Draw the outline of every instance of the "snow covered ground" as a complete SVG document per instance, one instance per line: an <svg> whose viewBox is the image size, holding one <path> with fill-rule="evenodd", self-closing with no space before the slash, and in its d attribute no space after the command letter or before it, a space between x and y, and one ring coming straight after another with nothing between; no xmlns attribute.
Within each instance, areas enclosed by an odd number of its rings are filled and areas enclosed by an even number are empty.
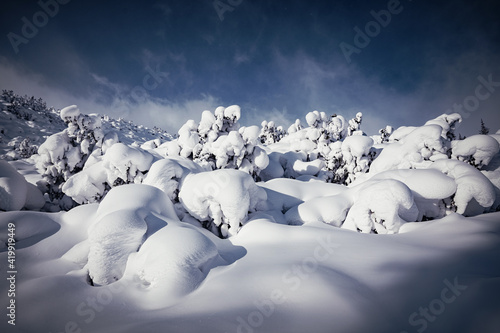
<svg viewBox="0 0 500 333"><path fill-rule="evenodd" d="M153 212L143 218L152 234L134 256L130 256L123 277L115 283L99 287L90 285L85 267L85 254L92 246L86 232L99 214L98 204L77 207L68 213L51 214L28 212L1 213L2 236L9 221L16 222L17 248L16 302L17 308L16 327L9 325L4 317L0 324L2 332L401 332L498 332L500 307L500 212L467 219L453 214L441 220L408 225L408 232L392 235L367 235L315 223L299 226L289 226L273 223L265 218L258 218L246 224L236 236L222 240L207 232ZM6 310L9 285L4 278L1 285L2 308ZM7 263L7 254L4 250L0 255L2 262ZM122 214L135 216L129 209Z"/></svg>
<svg viewBox="0 0 500 333"><path fill-rule="evenodd" d="M74 105L57 112L40 112L37 127L16 116L10 107L3 110L2 126L9 127L8 118L19 128L35 128L36 153L14 144L0 162L0 261L5 278L0 280L0 306L4 311L0 332L408 332L500 332L500 132L457 139L454 132L461 118L458 114L443 115L419 127L386 128L371 138L361 131L362 113L350 120L316 111L306 114L307 127L298 120L286 130L264 121L261 126L239 126L240 108L236 105L203 112L199 123L190 119L179 131L178 136L156 136L141 127L123 127L124 122L82 112ZM44 136L40 129L50 114L63 121ZM17 113L33 114L33 104L27 104ZM4 130L3 139L20 141Z"/></svg>

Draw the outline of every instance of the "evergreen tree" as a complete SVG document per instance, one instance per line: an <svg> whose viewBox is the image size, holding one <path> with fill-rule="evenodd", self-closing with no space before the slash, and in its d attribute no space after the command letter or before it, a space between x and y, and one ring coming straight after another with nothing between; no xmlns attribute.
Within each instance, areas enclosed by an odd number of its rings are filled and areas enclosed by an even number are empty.
<svg viewBox="0 0 500 333"><path fill-rule="evenodd" d="M489 134L489 128L486 127L483 120L481 118L481 127L479 133L485 135Z"/></svg>

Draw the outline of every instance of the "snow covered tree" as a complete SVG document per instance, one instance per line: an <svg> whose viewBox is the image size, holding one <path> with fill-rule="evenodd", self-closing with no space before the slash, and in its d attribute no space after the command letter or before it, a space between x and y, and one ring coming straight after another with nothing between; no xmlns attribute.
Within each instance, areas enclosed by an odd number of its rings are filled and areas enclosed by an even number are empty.
<svg viewBox="0 0 500 333"><path fill-rule="evenodd" d="M43 177L43 182L39 184L49 196L52 201L58 202L61 208L66 209L73 205L64 195L61 189L65 181L74 174L82 170L85 163L95 147L99 147L102 143L103 134L99 117L92 115L82 115L76 105L72 105L62 109L60 115L67 125L69 127L63 131L50 136L38 149L38 154L36 158L36 167Z"/></svg>
<svg viewBox="0 0 500 333"><path fill-rule="evenodd" d="M287 133L292 134L290 133L295 133L303 129L300 119L296 119L296 121L288 128Z"/></svg>
<svg viewBox="0 0 500 333"><path fill-rule="evenodd" d="M353 135L355 132L360 131L360 128L362 120L362 113L360 112L358 112L354 118L350 120L349 119L348 136L349 136ZM363 132L359 133L362 134L362 133Z"/></svg>
<svg viewBox="0 0 500 333"><path fill-rule="evenodd" d="M18 154L20 158L28 158L37 153L38 149L38 147L37 146L32 144L30 138L25 138L15 149Z"/></svg>
<svg viewBox="0 0 500 333"><path fill-rule="evenodd" d="M267 145L278 142L286 135L286 133L283 128L283 127L275 125L274 121L270 121L268 122L264 120L261 124L261 131L259 135L259 139L262 144L266 144Z"/></svg>
<svg viewBox="0 0 500 333"><path fill-rule="evenodd" d="M389 142L389 138L393 131L393 128L389 125L388 125L384 128L379 130L380 138L380 143Z"/></svg>
<svg viewBox="0 0 500 333"><path fill-rule="evenodd" d="M202 165L209 166L212 170L219 169L239 169L247 172L257 180L260 171L266 167L269 161L267 155L263 149L258 146L260 129L256 126L240 127L238 121L241 115L240 106L234 105L226 108L218 107L214 113L204 110L199 125L193 120L187 121L178 132L179 137L169 145L168 155L178 155L189 158Z"/></svg>

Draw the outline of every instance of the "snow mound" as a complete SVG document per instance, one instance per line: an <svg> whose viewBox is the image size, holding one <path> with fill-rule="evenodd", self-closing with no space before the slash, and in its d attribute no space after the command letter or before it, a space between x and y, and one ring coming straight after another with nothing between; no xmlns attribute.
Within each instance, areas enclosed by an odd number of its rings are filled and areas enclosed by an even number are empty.
<svg viewBox="0 0 500 333"><path fill-rule="evenodd" d="M375 174L383 171L395 169L408 169L423 166L440 156L446 158L445 151L443 144L443 138L441 137L442 127L438 125L427 125L415 129L398 141L388 145L372 163L370 169L370 173Z"/></svg>
<svg viewBox="0 0 500 333"><path fill-rule="evenodd" d="M139 290L151 291L149 294L141 294L142 298L146 297L142 303L148 308L159 308L167 306L177 301L182 297L196 289L205 278L209 271L220 263L224 263L215 244L206 236L199 231L187 225L182 225L174 222L170 222L146 240L138 252L130 255L127 265L127 270L124 277L134 281L139 281Z"/></svg>
<svg viewBox="0 0 500 333"><path fill-rule="evenodd" d="M406 185L401 182L394 180L370 180L352 189L354 192L354 203L348 213L342 228L365 233L376 233L380 234L391 233L397 233L402 224L406 222L412 222L417 221L419 212L414 200L412 192Z"/></svg>
<svg viewBox="0 0 500 333"><path fill-rule="evenodd" d="M142 243L148 230L148 222L155 214L177 220L173 206L165 193L154 187L141 184L129 184L112 189L100 204L95 216L95 221L89 228L89 241L90 247L87 267L91 281L97 285L106 285L118 280L122 277L128 257L132 253L137 251Z"/></svg>
<svg viewBox="0 0 500 333"><path fill-rule="evenodd" d="M288 211L289 209L302 203L323 196L333 196L347 190L347 187L337 184L326 183L322 181L312 180L308 182L294 179L279 178L263 182L257 184L266 191L268 200L268 209L284 212Z"/></svg>
<svg viewBox="0 0 500 333"><path fill-rule="evenodd" d="M320 222L332 225L338 227L342 225L345 220L347 213L353 204L352 199L347 193L342 193L337 195L321 197L312 199L288 210L285 215L286 220L290 225L304 224L316 222Z"/></svg>
<svg viewBox="0 0 500 333"><path fill-rule="evenodd" d="M457 160L440 160L431 164L430 168L439 170L450 177L454 178L457 185L457 189L454 198L457 213L469 216L477 215L488 211L495 201L495 188L488 178L473 166Z"/></svg>
<svg viewBox="0 0 500 333"><path fill-rule="evenodd" d="M153 162L153 156L145 151L132 147L126 145L122 143L116 143L108 149L103 158L103 160L108 167L108 169L115 173L115 179L121 178L125 181L132 182L137 174L148 170Z"/></svg>
<svg viewBox="0 0 500 333"><path fill-rule="evenodd" d="M425 125L439 125L442 129L441 136L446 139L454 139L454 131L458 124L462 123L462 116L456 112L451 114L443 114L433 119L426 122Z"/></svg>
<svg viewBox="0 0 500 333"><path fill-rule="evenodd" d="M178 190L178 185L179 181L183 175L184 171L182 167L172 159L167 158L158 161L153 164L150 169L143 183L149 185L154 186L165 192L172 200L175 198L176 194L175 192Z"/></svg>
<svg viewBox="0 0 500 333"><path fill-rule="evenodd" d="M299 160L295 160L293 163L292 167L294 172L301 176L304 175L308 175L313 176L317 175L324 166L324 161L317 159L317 160L306 162Z"/></svg>
<svg viewBox="0 0 500 333"><path fill-rule="evenodd" d="M423 217L430 218L440 218L445 216L447 211L444 199L450 199L455 194L457 187L454 179L435 169L410 169L408 170L393 170L382 172L371 178L371 180L386 180L391 179L399 181L409 187L412 192L416 203L420 213L418 220L422 220Z"/></svg>
<svg viewBox="0 0 500 333"><path fill-rule="evenodd" d="M6 161L0 159L0 210L7 211L16 211L24 208L30 210L39 210L44 206L45 201L41 192L37 187L27 182L23 176L12 166Z"/></svg>
<svg viewBox="0 0 500 333"><path fill-rule="evenodd" d="M455 158L461 161L466 161L479 168L488 165L493 157L498 153L500 149L499 144L496 139L488 135L474 135L462 140L452 141L452 158Z"/></svg>
<svg viewBox="0 0 500 333"><path fill-rule="evenodd" d="M212 223L212 231L225 237L236 234L240 227L246 220L249 212L255 211L260 208L267 199L266 192L256 185L252 177L246 173L238 170L227 169L188 175L184 180L179 195L179 199L187 211L194 217L200 221Z"/></svg>

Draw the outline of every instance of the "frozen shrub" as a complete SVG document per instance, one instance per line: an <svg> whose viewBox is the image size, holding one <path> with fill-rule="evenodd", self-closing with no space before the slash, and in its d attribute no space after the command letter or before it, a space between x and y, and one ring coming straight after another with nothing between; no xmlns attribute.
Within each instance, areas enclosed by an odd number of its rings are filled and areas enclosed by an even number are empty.
<svg viewBox="0 0 500 333"><path fill-rule="evenodd" d="M350 136L356 133L356 132L360 132L360 128L362 120L362 113L360 112L358 112L354 118L350 120L349 121L348 132L348 136ZM363 132L359 133L362 134L362 133Z"/></svg>
<svg viewBox="0 0 500 333"><path fill-rule="evenodd" d="M393 128L389 125L388 125L384 128L379 130L380 138L378 143L384 143L389 142L389 138L393 132Z"/></svg>
<svg viewBox="0 0 500 333"><path fill-rule="evenodd" d="M481 214L488 211L495 202L496 194L494 186L485 175L469 164L456 160L445 160L443 159L430 164L430 168L438 170L455 180L457 188L452 204L455 208L457 213L469 216Z"/></svg>
<svg viewBox="0 0 500 333"><path fill-rule="evenodd" d="M105 196L110 189L119 185L142 182L153 161L153 156L149 153L139 148L135 148L121 143L116 143L107 148L103 157L97 157L96 161L92 161L92 164L76 174L70 177L62 187L62 191L76 202L80 204L98 202Z"/></svg>
<svg viewBox="0 0 500 333"><path fill-rule="evenodd" d="M301 122L300 119L296 119L296 121L291 125L290 126L287 131L289 133L295 133L301 130L302 128Z"/></svg>
<svg viewBox="0 0 500 333"><path fill-rule="evenodd" d="M234 105L226 108L218 107L213 114L209 111L203 111L199 125L193 119L186 122L179 131L179 138L168 146L167 151L169 156L177 155L191 159L203 166L208 166L212 169L239 169L248 173L257 179L260 171L266 167L269 162L267 155L259 145L259 138L260 130L257 126L241 127L238 122L241 115L239 106Z"/></svg>
<svg viewBox="0 0 500 333"><path fill-rule="evenodd" d="M274 122L272 121L266 122L268 121L263 121L261 124L261 130L259 135L259 139L261 143L267 145L278 142L286 135L286 133L281 126L276 126Z"/></svg>
<svg viewBox="0 0 500 333"><path fill-rule="evenodd" d="M388 170L397 169L407 169L420 167L424 167L436 159L441 158L447 158L446 154L446 149L444 145L444 140L441 135L442 129L439 125L427 125L412 130L398 141L384 148L371 165L370 169L370 173L376 173Z"/></svg>
<svg viewBox="0 0 500 333"><path fill-rule="evenodd" d="M373 160L373 154L370 152L373 145L373 141L370 137L362 136L350 136L345 138L341 146L344 172L346 176L345 183L349 184L355 180L357 174L368 172L370 165Z"/></svg>
<svg viewBox="0 0 500 333"><path fill-rule="evenodd" d="M479 134L468 137L468 139L452 141L451 145L452 153L451 157L468 163L480 169L484 166L487 166L491 160L500 150L498 142L492 136Z"/></svg>
<svg viewBox="0 0 500 333"><path fill-rule="evenodd" d="M44 180L44 186L52 201L53 200L63 199L64 195L61 190L64 183L73 175L82 170L85 163L95 147L99 147L102 143L103 133L101 129L101 123L99 117L92 115L83 115L75 105L71 105L61 110L61 117L69 127L61 132L51 136L39 147L36 159L36 166L38 170L42 175Z"/></svg>
<svg viewBox="0 0 500 333"><path fill-rule="evenodd" d="M427 121L424 125L439 125L442 129L442 137L449 141L454 140L456 136L454 132L456 128L462 121L461 115L457 113L451 114L443 114L434 119Z"/></svg>
<svg viewBox="0 0 500 333"><path fill-rule="evenodd" d="M342 228L357 231L364 233L375 233L379 234L392 233L397 233L402 224L406 222L412 222L417 221L419 212L414 200L411 190L404 184L395 180L384 180L380 181L368 181L358 186L355 190L353 206L350 208Z"/></svg>
<svg viewBox="0 0 500 333"><path fill-rule="evenodd" d="M435 169L409 169L407 170L392 170L379 173L369 179L374 180L396 180L401 182L408 186L413 193L414 199L419 211L418 221L441 218L457 208L451 207L452 199L455 194L457 189L457 185L454 178L450 177Z"/></svg>
<svg viewBox="0 0 500 333"><path fill-rule="evenodd" d="M189 174L184 180L179 195L179 199L185 208L193 217L202 222L203 226L219 236L226 237L236 234L241 226L247 219L248 213L258 210L264 203L267 199L266 192L255 184L254 180L247 173L237 170L215 170L210 172L203 172L195 174Z"/></svg>

